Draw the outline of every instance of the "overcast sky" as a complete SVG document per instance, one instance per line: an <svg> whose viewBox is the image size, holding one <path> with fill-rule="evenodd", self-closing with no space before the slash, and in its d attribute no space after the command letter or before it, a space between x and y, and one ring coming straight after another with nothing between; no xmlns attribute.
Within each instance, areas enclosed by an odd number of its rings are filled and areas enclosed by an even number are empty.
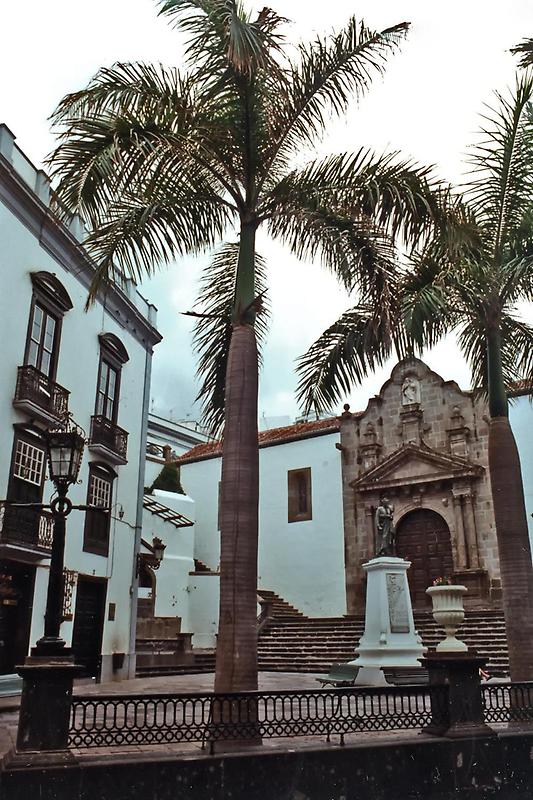
<svg viewBox="0 0 533 800"><path fill-rule="evenodd" d="M322 153L352 151L366 144L378 151L397 149L425 164L435 164L440 177L453 182L461 181L463 156L479 128L479 116L494 89L503 90L514 83L516 60L508 51L524 37L533 36L533 3L529 0L452 0L435 4L425 0L330 0L326 4L304 0L271 0L270 6L293 21L287 33L295 41L341 26L353 13L378 30L402 21L411 21L411 31L400 52L390 59L385 77L376 81L367 97L345 119L332 121L321 148ZM38 167L54 145L47 118L64 93L84 87L100 66L128 60L158 61L179 66L182 41L163 19L156 17L156 0L27 0L23 3L3 3L0 13L0 119L15 133L19 145ZM270 295L274 313L260 389L260 414L295 416L293 361L351 303L332 277L322 272L319 263L298 263L279 246L260 237L259 248L271 267ZM189 320L179 314L192 306L202 259L188 259L175 264L142 286L143 293L159 308L159 328L165 339L156 349L152 388L153 410L176 419L199 414L192 404L196 392ZM468 371L451 341L426 354L426 361L446 379L455 378L466 389L470 384ZM356 410L365 407L368 397L377 392L389 373L389 367L354 388L348 400Z"/></svg>

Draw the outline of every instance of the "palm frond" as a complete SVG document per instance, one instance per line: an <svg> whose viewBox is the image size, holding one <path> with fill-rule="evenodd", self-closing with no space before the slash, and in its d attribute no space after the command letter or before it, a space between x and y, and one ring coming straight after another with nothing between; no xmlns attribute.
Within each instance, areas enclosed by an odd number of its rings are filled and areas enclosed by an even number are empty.
<svg viewBox="0 0 533 800"><path fill-rule="evenodd" d="M472 167L471 177L466 187L465 194L482 227L485 239L490 243L492 261L497 264L504 258L505 250L513 236L513 232L521 223L526 212L530 206L533 187L533 119L531 112L531 102L533 95L533 73L527 72L518 77L516 87L509 100L496 92L497 104L495 109L489 109L482 132L485 139L474 148L469 161Z"/></svg>
<svg viewBox="0 0 533 800"><path fill-rule="evenodd" d="M379 292L379 286L396 270L396 253L394 243L384 232L374 226L370 220L363 218L354 219L326 208L310 210L304 207L276 215L268 221L269 234L283 242L298 259L312 261L318 260L337 277L348 292L358 290L368 298Z"/></svg>
<svg viewBox="0 0 533 800"><path fill-rule="evenodd" d="M312 409L321 414L331 408L350 392L354 384L359 382L378 366L382 366L393 351L400 359L409 352L409 342L404 330L387 302L375 306L360 305L346 312L315 341L304 355L298 359L297 370L299 381L297 388L297 399L306 414Z"/></svg>
<svg viewBox="0 0 533 800"><path fill-rule="evenodd" d="M502 372L505 390L509 394L516 382L524 380L529 381L533 380L533 328L510 314L503 313L501 317L501 354ZM486 397L488 393L487 327L485 320L480 319L478 315L473 315L464 323L458 337L458 343L471 370L473 387Z"/></svg>
<svg viewBox="0 0 533 800"><path fill-rule="evenodd" d="M518 45L511 49L512 54L522 56L519 63L521 67L526 68L533 65L533 39L530 38L522 40Z"/></svg>
<svg viewBox="0 0 533 800"><path fill-rule="evenodd" d="M109 67L101 68L83 90L68 94L62 99L51 116L53 124L59 127L87 116L94 118L104 115L117 115L128 114L148 122L152 121L154 125L176 133L182 131L185 119L194 115L197 108L195 86L190 76L182 74L177 68L141 62L131 63L117 63Z"/></svg>
<svg viewBox="0 0 533 800"><path fill-rule="evenodd" d="M214 246L224 234L231 220L226 207L194 194L183 191L171 199L167 198L159 201L156 196L144 198L135 193L124 195L123 199L110 207L106 219L84 240L84 248L97 265L89 292L87 306L91 305L101 290L113 279L117 265L127 276L138 282L161 266L179 256L200 251Z"/></svg>
<svg viewBox="0 0 533 800"><path fill-rule="evenodd" d="M213 435L220 434L224 418L226 368L232 329L232 313L234 301L236 275L239 252L239 243L227 243L218 249L203 273L197 302L195 309L202 314L196 321L194 331L194 345L199 357L197 369L197 377L202 383L196 399L201 402L203 422ZM255 261L256 292L263 297L263 307L261 313L256 316L256 333L259 352L267 335L270 311L268 302L264 294L266 286L266 262L256 252Z"/></svg>
<svg viewBox="0 0 533 800"><path fill-rule="evenodd" d="M406 244L412 245L429 234L433 227L443 219L446 191L433 176L431 168L423 167L412 161L400 158L395 152L378 156L367 149L361 148L356 154L342 154L311 162L301 170L291 172L272 189L264 206L265 216L273 215L279 209L283 212L285 208L316 210L329 209L353 218L365 217L393 238L400 236Z"/></svg>
<svg viewBox="0 0 533 800"><path fill-rule="evenodd" d="M410 261L411 269L404 274L401 289L401 306L406 330L419 349L435 346L454 326L458 320L457 298L454 289L454 279L450 280L450 274L438 259L431 258L427 252L422 255L413 255Z"/></svg>
<svg viewBox="0 0 533 800"><path fill-rule="evenodd" d="M326 38L318 38L310 45L302 43L299 47L298 59L290 64L287 87L282 97L283 102L274 107L275 118L273 122L270 156L266 161L266 179L274 161L279 158L285 164L292 153L304 146L311 144L322 134L333 113L339 115L347 110L354 97L359 98L367 91L373 78L383 74L387 57L397 50L409 27L405 22L379 32L374 31L352 17L344 29Z"/></svg>
<svg viewBox="0 0 533 800"><path fill-rule="evenodd" d="M185 32L188 38L186 54L189 66L200 76L212 80L216 72L219 78L230 65L237 74L250 76L259 69L278 68L277 62L272 58L272 51L279 51L284 39L279 30L285 19L269 8L263 8L254 21L237 0L160 0L160 13L172 19L175 25Z"/></svg>

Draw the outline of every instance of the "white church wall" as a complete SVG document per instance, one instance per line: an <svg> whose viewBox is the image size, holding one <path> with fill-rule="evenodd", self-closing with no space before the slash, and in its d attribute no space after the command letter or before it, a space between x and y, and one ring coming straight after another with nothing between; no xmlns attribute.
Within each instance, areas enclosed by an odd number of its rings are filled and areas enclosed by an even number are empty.
<svg viewBox="0 0 533 800"><path fill-rule="evenodd" d="M220 579L218 575L206 573L198 573L190 577L189 588L189 616L190 630L194 632L192 643L194 648L214 648L216 644L216 636L218 628Z"/></svg>
<svg viewBox="0 0 533 800"><path fill-rule="evenodd" d="M151 544L154 537L159 537L166 546L162 563L156 573L156 593L154 613L155 617L181 617L181 631L190 632L188 584L190 572L194 571L194 526L177 528L169 522L145 509L143 513L143 539ZM152 497L163 505L183 515L194 522L195 512L195 504L191 497L161 490L154 490Z"/></svg>
<svg viewBox="0 0 533 800"><path fill-rule="evenodd" d="M509 418L517 443L520 458L529 531L531 545L533 550L533 426L533 405L530 395L525 395L514 399L510 406Z"/></svg>
<svg viewBox="0 0 533 800"><path fill-rule="evenodd" d="M344 540L342 506L341 453L334 447L339 440L338 432L267 447L260 449L260 494L259 587L272 590L307 615L317 617L337 616L346 613L344 565ZM288 522L288 470L301 469L311 467L312 520Z"/></svg>
<svg viewBox="0 0 533 800"><path fill-rule="evenodd" d="M339 433L335 432L260 448L260 518L258 586L275 592L309 616L336 616L346 614L344 564L344 546L340 452L334 445L339 442ZM196 523L195 556L215 570L219 563L218 500L221 461L219 457L182 464L181 478L184 489L196 500ZM312 496L312 520L288 523L288 470L311 468ZM211 577L207 576L199 581L209 581Z"/></svg>
<svg viewBox="0 0 533 800"><path fill-rule="evenodd" d="M218 569L220 558L220 536L218 528L218 496L221 471L221 458L212 458L182 465L180 471L180 477L183 488L195 501L196 517L196 531L194 556L200 560L213 571Z"/></svg>

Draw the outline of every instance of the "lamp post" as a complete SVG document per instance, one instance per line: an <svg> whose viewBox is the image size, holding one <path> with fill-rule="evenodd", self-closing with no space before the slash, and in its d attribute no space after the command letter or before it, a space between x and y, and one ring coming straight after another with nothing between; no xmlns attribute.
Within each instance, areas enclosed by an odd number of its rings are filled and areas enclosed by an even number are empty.
<svg viewBox="0 0 533 800"><path fill-rule="evenodd" d="M62 619L63 591L63 576L66 518L72 510L72 504L67 495L69 487L77 480L84 450L85 440L79 429L74 425L70 430L49 430L45 435L49 476L57 491L57 496L51 501L51 510L53 518L53 537L45 616L44 635L37 643L33 653L36 656L67 654L64 641L60 636L60 627Z"/></svg>
<svg viewBox="0 0 533 800"><path fill-rule="evenodd" d="M45 435L49 476L55 487L57 495L50 504L53 517L53 537L43 637L39 639L22 667L18 670L23 678L23 683L16 750L28 764L28 753L35 752L34 761L70 759L67 749L73 680L80 670L75 664L70 650L60 635L63 600L63 573L66 518L74 507L67 496L69 487L77 480L83 454L85 440L79 428L69 424L59 430L48 430Z"/></svg>

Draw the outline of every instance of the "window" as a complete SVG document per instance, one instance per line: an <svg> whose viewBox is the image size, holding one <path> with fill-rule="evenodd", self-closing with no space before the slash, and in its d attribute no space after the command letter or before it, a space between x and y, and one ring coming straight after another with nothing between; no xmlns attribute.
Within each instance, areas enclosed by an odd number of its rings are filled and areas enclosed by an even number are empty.
<svg viewBox="0 0 533 800"><path fill-rule="evenodd" d="M13 447L11 468L7 496L11 500L21 502L41 502L45 473L45 448L38 434L33 432L33 429L21 428L16 430Z"/></svg>
<svg viewBox="0 0 533 800"><path fill-rule="evenodd" d="M62 318L65 313L72 308L72 303L65 289L55 276L46 272L35 272L30 275L33 286L33 300L30 315L24 363L35 368L49 378L54 379L56 371Z"/></svg>
<svg viewBox="0 0 533 800"><path fill-rule="evenodd" d="M112 422L116 422L116 417L118 401L119 371L102 358L100 365L98 386L96 404L96 416L102 416Z"/></svg>
<svg viewBox="0 0 533 800"><path fill-rule="evenodd" d="M13 477L23 480L40 487L42 483L45 453L44 450L29 443L21 439L16 439Z"/></svg>
<svg viewBox="0 0 533 800"><path fill-rule="evenodd" d="M95 414L111 422L116 423L118 414L118 408L120 384L120 377L122 365L130 359L124 346L117 337L109 333L99 335L101 351L96 399Z"/></svg>
<svg viewBox="0 0 533 800"><path fill-rule="evenodd" d="M48 377L52 377L55 372L55 368L57 352L58 328L58 320L36 301L33 306L30 324L28 348L26 363L34 367Z"/></svg>
<svg viewBox="0 0 533 800"><path fill-rule="evenodd" d="M84 551L104 556L108 556L109 546L110 512L97 509L110 509L112 504L112 497L113 481L116 476L114 472L106 466L91 464L89 468L89 478L87 498L87 505L94 507L86 510L83 546Z"/></svg>
<svg viewBox="0 0 533 800"><path fill-rule="evenodd" d="M305 468L301 469L288 471L288 522L304 521L312 519L311 469L312 468Z"/></svg>

